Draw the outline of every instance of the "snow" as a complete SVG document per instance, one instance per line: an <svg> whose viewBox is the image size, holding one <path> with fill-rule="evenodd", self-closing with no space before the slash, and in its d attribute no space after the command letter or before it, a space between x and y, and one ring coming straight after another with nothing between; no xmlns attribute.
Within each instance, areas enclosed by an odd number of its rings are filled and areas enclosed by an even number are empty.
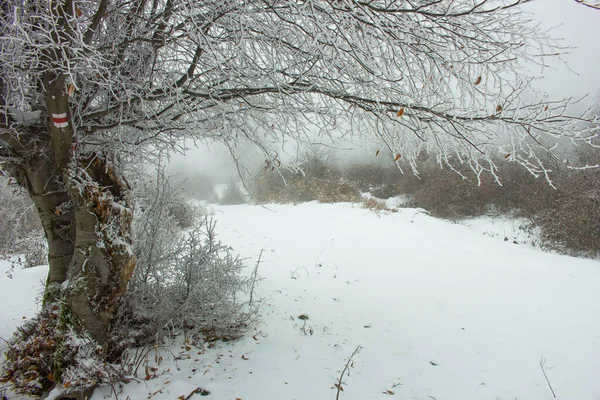
<svg viewBox="0 0 600 400"><path fill-rule="evenodd" d="M121 399L172 399L190 395L198 386L212 392L207 398L217 400L336 399L334 386L350 354L360 345L339 399L515 399L544 400L553 398L539 364L544 356L546 372L558 399L598 400L600 393L600 319L600 264L595 260L575 258L543 252L524 243L530 243L521 232L519 221L484 218L455 223L430 218L423 210L401 208L397 213L375 212L359 205L306 203L298 205L238 206L214 206L218 238L245 257L249 275L263 250L259 273L263 278L256 292L262 297L261 322L242 339L214 346L185 344L181 336L159 354L164 358L159 365L152 356L147 365L159 368L149 381L142 378L116 389ZM36 311L34 299L46 270L21 270L12 281L0 276L2 333ZM100 388L92 399L114 398L111 388ZM308 315L304 335L299 314Z"/></svg>
<svg viewBox="0 0 600 400"><path fill-rule="evenodd" d="M41 300L43 287L48 273L48 266L42 266L31 268L16 268L12 273L13 277L12 279L6 274L10 269L10 262L0 260L0 339L0 350L6 347L4 340L9 339L16 327L25 319L34 316L38 310L38 305Z"/></svg>

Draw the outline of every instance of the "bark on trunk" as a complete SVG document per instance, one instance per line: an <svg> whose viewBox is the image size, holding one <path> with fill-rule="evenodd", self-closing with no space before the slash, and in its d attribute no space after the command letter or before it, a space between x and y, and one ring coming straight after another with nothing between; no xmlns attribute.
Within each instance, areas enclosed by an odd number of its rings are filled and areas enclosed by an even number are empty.
<svg viewBox="0 0 600 400"><path fill-rule="evenodd" d="M88 159L83 160L71 178L73 183L70 191L73 202L76 227L75 250L69 269L69 281L65 295L65 299L71 313L102 347L105 355L110 354L109 341L110 328L117 310L118 302L124 292L135 267L136 260L131 247L132 220L133 216L129 185L114 164L97 153Z"/></svg>
<svg viewBox="0 0 600 400"><path fill-rule="evenodd" d="M62 298L68 307L67 311L74 317L79 329L87 331L104 349L106 355L111 351L108 346L111 326L120 298L124 292L135 265L135 257L131 249L133 211L129 185L115 165L99 153L78 162L79 167L71 167L66 171L59 170L48 158L38 154L27 158L25 163L11 166L10 172L29 193L40 216L48 243L49 253L49 271L44 299L47 305Z"/></svg>
<svg viewBox="0 0 600 400"><path fill-rule="evenodd" d="M70 117L69 98L66 88L66 76L49 71L43 74L43 83L46 90L44 96L48 118L49 154L53 168L52 173L57 175L60 182L64 182L58 201L63 200L68 211L64 218L70 220L74 236L70 237L72 248L66 249L66 243L49 243L57 260L51 267L47 297L53 299L57 296L54 289L61 283L60 294L79 329L88 332L103 349L104 357L109 354L109 338L112 321L116 313L119 299L124 292L135 265L135 258L131 249L132 205L129 186L114 163L101 153L93 152L87 156L82 156L83 150L78 148L77 130ZM69 249L71 253L65 275L65 263ZM40 216L45 219L47 213L42 209ZM55 229L58 221L54 221Z"/></svg>
<svg viewBox="0 0 600 400"><path fill-rule="evenodd" d="M56 300L59 293L60 285L67 279L68 271L73 255L75 239L75 231L74 216L70 196L64 181L62 172L56 168L48 158L43 156L39 153L28 153L24 163L9 165L8 170L28 192L36 208L42 224L48 245L48 252L49 272L46 284L46 292L44 298L44 303L50 303Z"/></svg>

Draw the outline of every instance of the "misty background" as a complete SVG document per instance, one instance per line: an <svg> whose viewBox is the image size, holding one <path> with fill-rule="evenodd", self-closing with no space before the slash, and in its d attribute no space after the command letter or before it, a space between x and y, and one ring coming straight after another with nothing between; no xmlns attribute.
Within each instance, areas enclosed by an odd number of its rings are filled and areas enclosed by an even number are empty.
<svg viewBox="0 0 600 400"><path fill-rule="evenodd" d="M583 112L589 108L600 109L600 50L598 42L600 38L600 12L581 5L574 0L538 0L521 6L521 10L530 23L549 31L549 36L557 40L564 49L560 54L544 57L544 65L533 67L529 66L528 73L535 77L532 87L532 95L539 97L542 93L553 99L573 98L572 112ZM197 180L208 180L213 185L226 184L240 181L240 175L248 179L261 172L266 158L254 145L240 142L235 149L235 160L228 148L222 143L182 142L186 154L172 153L166 161L168 174L189 190L198 184L203 185ZM387 157L374 157L376 151L379 147L379 142L367 142L361 139L325 141L321 138L305 148L298 148L295 143L287 143L278 155L281 160L286 163L297 162L308 156L317 156L333 164L342 166L354 163L368 163L387 165L392 161Z"/></svg>

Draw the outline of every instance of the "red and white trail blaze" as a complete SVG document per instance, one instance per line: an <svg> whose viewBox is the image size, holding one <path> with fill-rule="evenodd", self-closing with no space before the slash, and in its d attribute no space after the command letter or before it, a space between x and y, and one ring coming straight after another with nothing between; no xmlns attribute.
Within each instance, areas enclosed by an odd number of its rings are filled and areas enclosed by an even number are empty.
<svg viewBox="0 0 600 400"><path fill-rule="evenodd" d="M69 125L67 115L66 113L63 113L59 114L52 114L52 121L55 127L60 128L64 128L68 126Z"/></svg>

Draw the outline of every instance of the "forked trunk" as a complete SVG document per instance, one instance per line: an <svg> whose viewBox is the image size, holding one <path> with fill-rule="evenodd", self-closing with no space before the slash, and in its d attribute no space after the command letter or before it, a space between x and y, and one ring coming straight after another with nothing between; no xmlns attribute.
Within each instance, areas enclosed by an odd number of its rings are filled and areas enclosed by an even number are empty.
<svg viewBox="0 0 600 400"><path fill-rule="evenodd" d="M135 265L135 257L131 249L131 235L133 211L129 185L116 166L100 153L78 161L79 167L69 167L67 171L61 171L46 157L29 157L26 163L12 166L11 173L28 191L40 216L48 244L49 256L49 271L44 299L45 304L49 304L62 299L78 330L88 332L104 350L104 354L108 355L109 334L113 318L117 310L118 301L124 292Z"/></svg>
<svg viewBox="0 0 600 400"><path fill-rule="evenodd" d="M81 167L72 172L70 193L73 202L76 227L75 242L75 250L69 268L68 277L69 281L65 293L65 300L71 313L103 348L104 356L111 350L108 348L110 328L120 299L134 270L136 260L131 247L132 220L133 214L129 185L115 165L98 153L85 160L80 160Z"/></svg>

